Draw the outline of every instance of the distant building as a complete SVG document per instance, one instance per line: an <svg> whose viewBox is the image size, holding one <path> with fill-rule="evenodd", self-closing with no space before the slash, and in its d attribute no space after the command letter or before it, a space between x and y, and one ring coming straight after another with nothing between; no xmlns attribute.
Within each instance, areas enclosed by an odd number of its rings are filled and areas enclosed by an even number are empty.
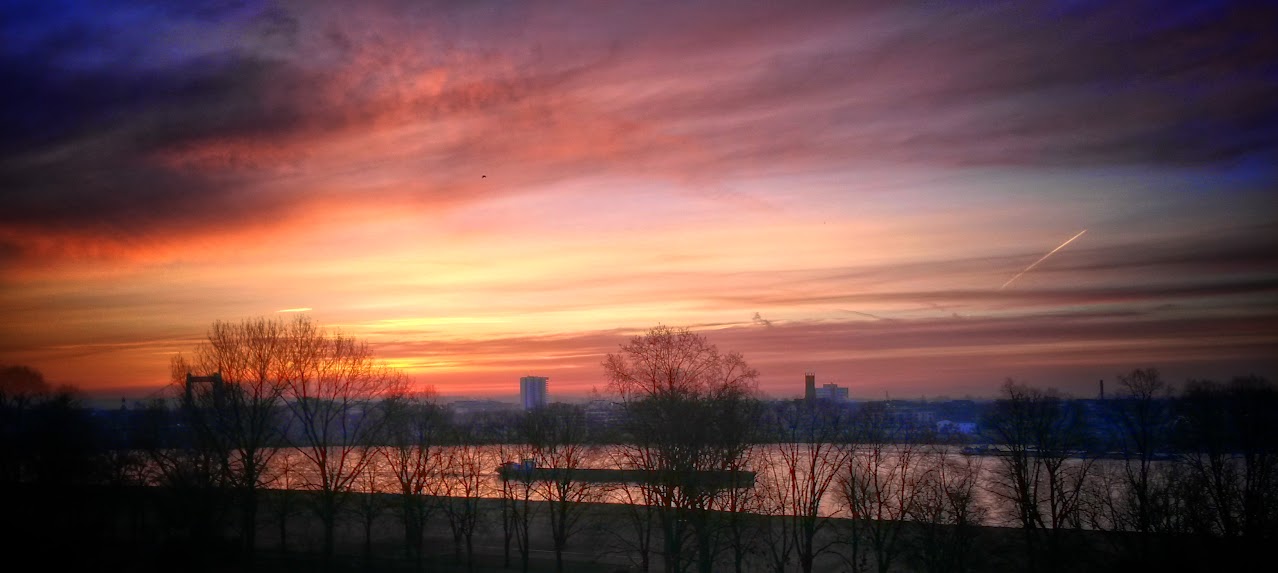
<svg viewBox="0 0 1278 573"><path fill-rule="evenodd" d="M525 376L520 378L520 394L522 407L526 411L544 407L547 403L547 389L548 377L534 376Z"/></svg>
<svg viewBox="0 0 1278 573"><path fill-rule="evenodd" d="M493 400L458 400L451 403L449 406L455 418L460 420L479 415L517 411L519 406L515 404Z"/></svg>
<svg viewBox="0 0 1278 573"><path fill-rule="evenodd" d="M849 397L849 389L846 387L841 387L835 384L825 384L820 388L814 389L814 395L816 399L829 400L829 401L842 402L847 401Z"/></svg>
<svg viewBox="0 0 1278 573"><path fill-rule="evenodd" d="M813 402L817 398L815 384L815 372L807 372L805 375L805 390L804 399L808 402Z"/></svg>
<svg viewBox="0 0 1278 573"><path fill-rule="evenodd" d="M951 434L972 435L977 432L977 425L972 422L957 422L949 420L941 420L936 423L936 429L939 434Z"/></svg>
<svg viewBox="0 0 1278 573"><path fill-rule="evenodd" d="M621 404L606 400L592 400L584 406L584 412L587 422L596 427L612 427L618 424L622 417L623 410Z"/></svg>

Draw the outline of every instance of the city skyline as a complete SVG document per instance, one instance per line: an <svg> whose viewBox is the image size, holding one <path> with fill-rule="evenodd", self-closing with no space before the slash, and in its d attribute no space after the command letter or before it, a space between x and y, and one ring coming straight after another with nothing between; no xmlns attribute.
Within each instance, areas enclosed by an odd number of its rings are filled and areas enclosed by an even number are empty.
<svg viewBox="0 0 1278 573"><path fill-rule="evenodd" d="M511 381L531 371L555 379L557 397L608 391L601 360L656 324L690 328L759 370L759 390L773 397L802 397L804 371L849 389L851 397L991 396L1005 377L1090 397L1099 381L1136 368L1158 367L1168 381L1278 375L1278 128L1270 8L1256 5L1038 4L964 6L863 3L590 5L284 2L184 8L120 1L15 4L0 9L5 104L0 115L0 365L30 365L54 384L73 384L96 396L145 396L168 383L170 358L193 350L213 322L308 313L319 324L368 342L376 356L444 396L510 396Z"/></svg>

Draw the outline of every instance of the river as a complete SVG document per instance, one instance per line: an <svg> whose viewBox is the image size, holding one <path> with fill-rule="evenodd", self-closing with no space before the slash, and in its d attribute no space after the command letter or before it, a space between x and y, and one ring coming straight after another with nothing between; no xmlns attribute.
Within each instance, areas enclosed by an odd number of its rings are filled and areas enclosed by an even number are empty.
<svg viewBox="0 0 1278 573"><path fill-rule="evenodd" d="M744 469L756 472L756 484L745 498L751 511L763 513L801 513L808 505L797 492L810 491L810 486L824 484L818 512L826 517L846 517L854 515L845 493L851 466L860 468L862 477L876 473L878 480L863 479L864 491L878 501L860 508L866 517L896 519L902 514L902 495L913 501L932 499L917 489L941 476L951 484L970 478L972 484L971 493L977 522L986 525L1010 525L1012 516L1000 494L999 456L962 455L958 448L946 446L888 446L877 452L865 445L852 446L849 451L827 445L820 451L807 445L768 444L756 446L747 457ZM438 448L424 495L458 496L467 486L480 497L501 498L504 485L496 469L504 462L534 458L528 446L509 445L451 446ZM272 458L267 473L272 477L268 487L287 489L314 489L316 468L299 449L283 449ZM400 487L388 452L374 452L366 471L354 479L352 490L367 493L400 493ZM643 502L642 488L633 484L597 484L584 493L583 499L611 503ZM586 449L580 468L619 469L627 467L622 446L594 446ZM1088 468L1093 477L1091 484L1113 484L1124 463L1118 460L1097 460ZM1109 486L1089 489L1111 496L1119 493ZM1083 459L1066 462L1075 471L1085 466ZM534 486L531 499L542 499L542 491ZM352 465L359 459L357 454L346 459ZM507 482L506 486L519 490L519 484Z"/></svg>

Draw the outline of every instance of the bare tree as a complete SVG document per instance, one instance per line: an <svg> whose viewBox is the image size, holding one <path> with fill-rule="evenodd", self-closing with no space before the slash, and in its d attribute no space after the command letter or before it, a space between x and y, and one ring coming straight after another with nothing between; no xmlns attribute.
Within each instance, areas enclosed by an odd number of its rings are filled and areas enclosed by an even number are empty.
<svg viewBox="0 0 1278 573"><path fill-rule="evenodd" d="M387 398L383 406L387 421L385 446L382 451L388 471L393 474L398 488L399 514L404 530L404 553L421 566L424 528L434 506L424 496L431 491L431 483L439 480L444 453L443 444L450 429L446 411L433 401L434 393L429 390L417 396L393 395Z"/></svg>
<svg viewBox="0 0 1278 573"><path fill-rule="evenodd" d="M79 486L96 481L100 474L100 433L88 411L81 407L76 390L70 387L52 388L37 370L24 366L0 367L0 507L4 507L4 542L11 555L25 555L39 559L59 558L45 549L79 547L81 543L93 541L110 522L108 512L98 511L97 504L84 505Z"/></svg>
<svg viewBox="0 0 1278 573"><path fill-rule="evenodd" d="M98 444L86 413L80 406L77 389L69 386L54 387L46 382L39 371L26 366L0 366L0 484L26 482L41 485L59 486L72 482L90 480L97 472Z"/></svg>
<svg viewBox="0 0 1278 573"><path fill-rule="evenodd" d="M526 419L528 442L537 465L549 474L537 482L539 497L546 502L551 529L551 537L556 560L556 572L564 571L563 554L569 540L580 528L589 503L599 501L600 493L593 483L582 478L580 470L586 467L594 449L588 440L584 410L580 406L565 404L553 404L529 413Z"/></svg>
<svg viewBox="0 0 1278 573"><path fill-rule="evenodd" d="M1082 520L1080 510L1086 483L1095 459L1086 452L1088 439L1078 405L1064 400L1052 391L1044 392L1009 380L1002 386L1002 395L985 418L984 425L991 436L1003 449L997 459L990 491L1009 505L1016 515L1015 521L1023 528L1030 569L1042 567L1055 568L1063 565L1064 557L1060 529L1081 527ZM1043 548L1041 540L1045 531L1048 544Z"/></svg>
<svg viewBox="0 0 1278 573"><path fill-rule="evenodd" d="M498 450L503 464L499 471L502 505L503 551L505 567L510 567L511 544L514 543L519 554L521 571L527 572L530 566L531 546L531 525L538 506L532 502L537 486L534 476L534 470L525 464L533 459L530 446L526 443L505 443L511 440L502 439ZM526 430L515 440L523 442Z"/></svg>
<svg viewBox="0 0 1278 573"><path fill-rule="evenodd" d="M782 464L767 464L763 465L759 474L761 478L756 486L759 491L759 512L766 518L761 521L759 535L766 564L770 570L776 573L784 573L789 569L796 552L796 521L787 517L786 511L795 505L796 490L786 486L786 471Z"/></svg>
<svg viewBox="0 0 1278 573"><path fill-rule="evenodd" d="M918 445L900 420L893 417L885 402L864 405L855 417L856 454L849 456L845 473L840 477L838 494L853 528L851 535L863 538L873 553L878 571L886 573L903 550L902 535L905 521L914 509L925 468L922 462Z"/></svg>
<svg viewBox="0 0 1278 573"><path fill-rule="evenodd" d="M193 544L202 544L220 537L222 526L230 511L226 465L228 456L220 444L208 441L205 433L184 422L189 418L181 406L171 407L165 398L156 398L149 402L139 417L138 447L146 453L149 469L147 483L161 487L163 500L159 505L167 534L177 539L184 538ZM204 549L193 545L190 549Z"/></svg>
<svg viewBox="0 0 1278 573"><path fill-rule="evenodd" d="M483 450L467 432L465 427L455 427L455 444L448 448L437 492L443 499L442 508L451 530L454 543L454 554L458 561L462 561L463 551L467 570L474 570L474 538L482 520L480 500L490 492L484 474L492 460L488 459Z"/></svg>
<svg viewBox="0 0 1278 573"><path fill-rule="evenodd" d="M760 521L756 515L765 512L760 485L757 478L753 487L746 487L745 476L752 466L758 469L756 462L761 456L761 447L757 444L751 444L745 454L728 471L735 475L741 476L741 483L720 490L713 500L711 508L714 512L717 536L722 539L730 558L734 573L745 573L749 557L754 553L755 546L764 540L761 536Z"/></svg>
<svg viewBox="0 0 1278 573"><path fill-rule="evenodd" d="M1278 388L1264 379L1252 376L1236 378L1227 384L1191 380L1175 407L1179 417L1175 435L1182 453L1177 463L1188 486L1182 493L1196 502L1188 504L1188 527L1203 534L1223 538L1226 552L1251 557L1259 555L1273 538L1278 537Z"/></svg>
<svg viewBox="0 0 1278 573"><path fill-rule="evenodd" d="M788 491L779 500L788 501L779 518L792 522L788 529L793 538L793 548L801 570L805 573L811 573L816 559L832 549L835 544L834 536L823 534L830 522L828 517L834 510L827 501L827 494L832 492L840 472L852 457L854 451L846 431L846 411L838 405L822 401L817 403L797 402L784 405L775 415L770 428L781 441L767 451L767 464L773 469L772 478L781 481L771 485Z"/></svg>
<svg viewBox="0 0 1278 573"><path fill-rule="evenodd" d="M298 320L290 334L294 339L281 377L287 381L287 403L299 436L298 449L309 465L304 487L317 493L314 509L324 528L323 552L327 560L333 555L334 531L339 512L365 468L376 457L386 418L378 406L380 398L398 391L402 384L402 376L376 361L367 345L349 337L323 331L308 321Z"/></svg>
<svg viewBox="0 0 1278 573"><path fill-rule="evenodd" d="M15 484L28 479L33 455L30 438L32 419L32 411L37 404L47 399L53 390L38 370L25 366L0 366L0 483Z"/></svg>
<svg viewBox="0 0 1278 573"><path fill-rule="evenodd" d="M656 489L645 484L617 484L607 490L623 504L627 528L606 528L616 551L626 555L640 572L647 573L651 568L654 531L657 526L659 510L656 495ZM621 455L616 449L610 448L609 459L614 467L628 467L627 456Z"/></svg>
<svg viewBox="0 0 1278 573"><path fill-rule="evenodd" d="M985 518L985 509L975 501L983 457L957 455L944 445L929 447L920 461L924 469L910 505L909 518L919 524L920 537L914 545L912 553L924 570L930 573L963 573L972 569L977 555L975 534Z"/></svg>
<svg viewBox="0 0 1278 573"><path fill-rule="evenodd" d="M137 421L139 426L137 447L146 453L149 469L148 484L160 486L168 499L159 505L168 523L166 529L175 538L185 537L192 544L202 545L221 537L224 523L231 511L233 486L231 467L234 445L226 411L226 390L219 377L212 377L202 386L191 386L190 366L180 355L170 361L171 397L158 397L147 403Z"/></svg>
<svg viewBox="0 0 1278 573"><path fill-rule="evenodd" d="M248 319L236 323L219 321L211 325L204 342L197 346L191 363L180 355L173 360L172 371L181 388L180 396L188 421L205 440L225 451L228 484L238 492L242 535L247 550L251 553L255 548L259 490L265 486L267 469L283 443L289 417L283 415L283 396L287 387L288 361L292 356L300 334L308 332L311 326L307 318L299 317L290 323L282 320Z"/></svg>
<svg viewBox="0 0 1278 573"><path fill-rule="evenodd" d="M1136 562L1146 562L1153 557L1153 535L1175 530L1175 501L1171 499L1172 489L1170 466L1159 462L1159 458L1170 453L1172 425L1170 391L1157 369L1135 369L1118 377L1120 390L1116 397L1104 403L1107 418L1114 428L1113 439L1123 462L1115 471L1100 474L1094 486L1095 512L1101 515L1090 519L1093 528L1136 532L1134 549ZM1120 536L1116 540L1126 540L1128 536Z"/></svg>
<svg viewBox="0 0 1278 573"><path fill-rule="evenodd" d="M268 507L275 522L278 539L278 550L282 553L288 553L288 528L289 520L299 513L299 509L294 489L301 484L302 479L298 473L298 456L286 452L273 458L273 463L269 466L266 480L267 486L275 489L274 495L270 497Z"/></svg>
<svg viewBox="0 0 1278 573"><path fill-rule="evenodd" d="M359 518L363 533L363 556L365 568L371 568L371 562L373 554L372 540L374 527L377 521L387 510L386 499L381 495L384 486L382 477L386 468L382 467L385 460L376 455L369 463L365 465L360 475L356 479L356 485L354 489L360 494L352 505L352 512Z"/></svg>
<svg viewBox="0 0 1278 573"><path fill-rule="evenodd" d="M713 568L714 547L710 518L711 501L722 487L722 475L738 467L749 449L750 428L759 409L753 397L756 374L739 354L722 354L703 337L689 331L658 326L622 346L619 353L609 355L603 364L613 390L624 400L626 412L627 443L620 447L625 466L652 476L641 486L648 489L644 496L656 504L658 521L662 535L664 564L667 573L682 570L686 563L695 562L699 570L707 572ZM696 556L688 553L690 542Z"/></svg>

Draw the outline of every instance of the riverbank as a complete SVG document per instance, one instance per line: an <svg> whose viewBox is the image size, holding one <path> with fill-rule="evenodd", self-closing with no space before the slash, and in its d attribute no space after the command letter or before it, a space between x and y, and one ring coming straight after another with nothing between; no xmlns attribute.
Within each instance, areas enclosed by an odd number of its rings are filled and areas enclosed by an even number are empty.
<svg viewBox="0 0 1278 573"><path fill-rule="evenodd" d="M189 489L83 487L39 488L22 486L5 492L7 554L29 556L43 568L150 571L322 571L322 524L309 509L316 496L311 492L264 490L258 503L256 549L250 556L238 534L239 513L226 495ZM1246 558L1238 547L1220 540L1169 538L1142 540L1130 534L1089 531L1070 531L1030 538L1017 528L973 527L957 548L967 548L966 569L973 572L1027 570L1033 562L1040 570L1075 571L1165 570L1170 571L1228 570ZM395 510L399 498L389 494L352 494L335 530L335 556L330 571L521 571L517 545L512 542L507 566L501 500L480 499L472 563L458 553L445 513L437 508L427 523L421 560L406 555L403 530ZM631 520L632 506L590 503L583 512L582 526L570 541L565 554L566 571L610 573L640 570L642 561ZM951 527L930 530L919 523L901 523L899 549L892 571L924 571L928 550L960 532ZM769 571L769 557L785 518L748 515L741 522L751 534L744 542L745 571ZM851 532L872 524L838 519L830 520L817 542L833 542L837 551L817 558L819 571L847 571L852 544L839 542ZM545 504L532 501L530 571L544 572L556 570ZM730 547L725 541L718 556L716 570L734 570ZM871 548L862 536L863 565L875 568ZM650 556L652 572L661 569L661 557L654 551ZM660 532L654 532L654 545L659 547Z"/></svg>

